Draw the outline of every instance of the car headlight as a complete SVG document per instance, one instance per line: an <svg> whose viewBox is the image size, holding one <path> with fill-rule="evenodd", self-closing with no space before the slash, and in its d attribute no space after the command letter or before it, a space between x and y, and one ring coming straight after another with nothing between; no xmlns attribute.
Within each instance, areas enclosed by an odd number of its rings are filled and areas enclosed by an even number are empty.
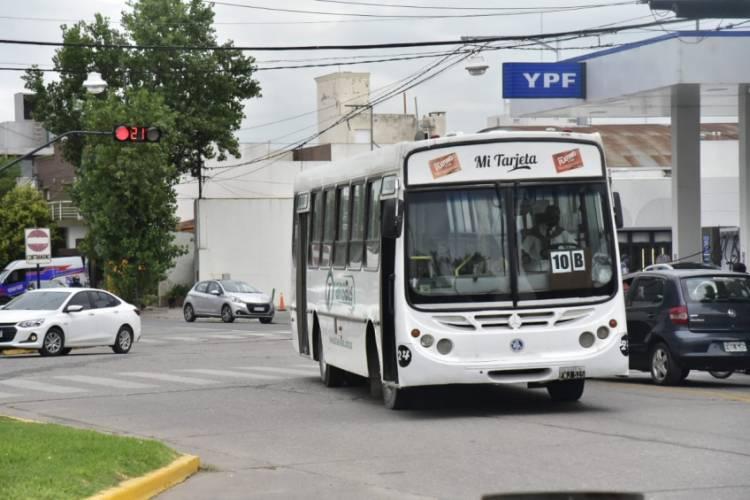
<svg viewBox="0 0 750 500"><path fill-rule="evenodd" d="M232 302L240 304L244 303L243 302L240 298L236 297L231 297Z"/></svg>
<svg viewBox="0 0 750 500"><path fill-rule="evenodd" d="M42 317L42 319L36 319L23 321L18 323L18 326L22 328L28 328L37 327L41 326L44 322L45 321Z"/></svg>

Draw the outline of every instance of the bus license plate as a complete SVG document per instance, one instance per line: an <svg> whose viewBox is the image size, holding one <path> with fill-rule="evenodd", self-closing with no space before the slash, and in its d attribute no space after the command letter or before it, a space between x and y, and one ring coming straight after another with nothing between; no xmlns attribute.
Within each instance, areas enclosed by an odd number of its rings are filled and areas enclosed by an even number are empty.
<svg viewBox="0 0 750 500"><path fill-rule="evenodd" d="M585 367L575 367L561 367L559 371L559 380L564 380L585 379Z"/></svg>
<svg viewBox="0 0 750 500"><path fill-rule="evenodd" d="M724 348L725 352L747 352L747 346L745 342L724 342Z"/></svg>

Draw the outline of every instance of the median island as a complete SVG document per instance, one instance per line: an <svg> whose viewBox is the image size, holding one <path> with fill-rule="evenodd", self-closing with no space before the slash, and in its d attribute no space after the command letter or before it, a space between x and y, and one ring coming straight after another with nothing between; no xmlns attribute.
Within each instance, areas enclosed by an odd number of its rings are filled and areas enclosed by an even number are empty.
<svg viewBox="0 0 750 500"><path fill-rule="evenodd" d="M180 455L159 442L99 433L94 431L69 428L60 425L29 422L0 416L0 497L24 499L82 499L102 492L127 480L140 477L173 463Z"/></svg>

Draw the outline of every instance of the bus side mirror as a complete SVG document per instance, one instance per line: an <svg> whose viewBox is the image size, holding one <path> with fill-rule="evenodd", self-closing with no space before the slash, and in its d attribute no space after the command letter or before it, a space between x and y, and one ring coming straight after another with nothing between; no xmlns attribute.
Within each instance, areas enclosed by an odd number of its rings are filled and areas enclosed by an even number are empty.
<svg viewBox="0 0 750 500"><path fill-rule="evenodd" d="M382 214L381 233L384 238L393 239L398 238L401 233L403 221L403 201L397 198L387 199L382 201Z"/></svg>
<svg viewBox="0 0 750 500"><path fill-rule="evenodd" d="M622 206L620 196L618 192L613 192L614 210L614 215L616 228L619 229L623 228L624 224L623 221L623 217Z"/></svg>

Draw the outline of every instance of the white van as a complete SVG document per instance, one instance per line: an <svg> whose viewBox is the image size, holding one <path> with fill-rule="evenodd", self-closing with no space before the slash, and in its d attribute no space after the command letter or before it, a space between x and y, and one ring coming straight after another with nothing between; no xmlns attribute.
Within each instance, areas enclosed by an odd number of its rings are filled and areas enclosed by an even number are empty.
<svg viewBox="0 0 750 500"><path fill-rule="evenodd" d="M64 286L88 286L88 276L81 256L67 257L52 258L49 264L40 265L40 282L41 288ZM29 264L24 260L17 260L9 263L0 274L0 303L4 303L31 288L37 288L37 278L36 265Z"/></svg>

